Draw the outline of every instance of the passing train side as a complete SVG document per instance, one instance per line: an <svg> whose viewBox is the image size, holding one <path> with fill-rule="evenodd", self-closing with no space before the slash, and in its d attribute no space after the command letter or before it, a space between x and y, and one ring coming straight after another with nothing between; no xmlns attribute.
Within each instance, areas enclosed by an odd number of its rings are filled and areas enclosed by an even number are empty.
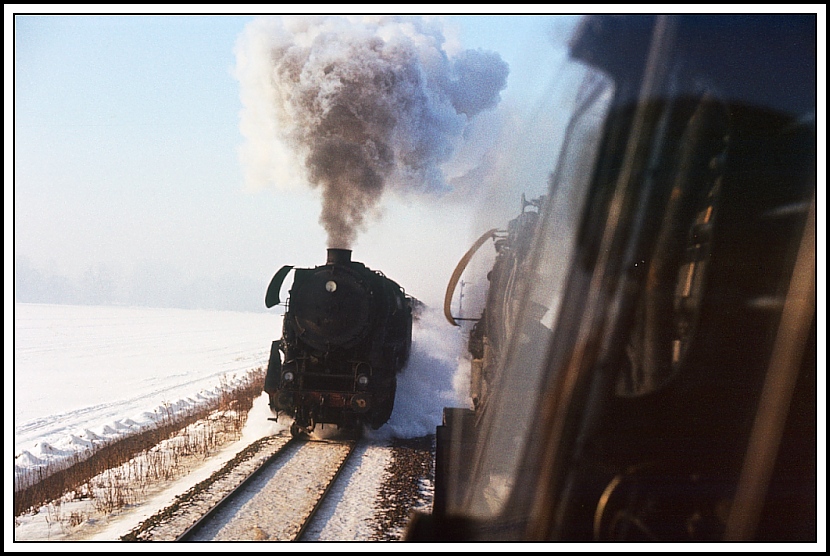
<svg viewBox="0 0 830 556"><path fill-rule="evenodd" d="M816 111L816 16L593 16L585 18L570 44L571 69L582 81L547 193L533 203L522 202L522 212L505 231L491 231L498 257L490 272L486 306L470 336L472 407L446 408L436 435L435 497L432 512L413 516L406 536L410 540L637 541L817 541L818 532L816 208L817 136ZM446 291L452 296L458 271Z"/></svg>
<svg viewBox="0 0 830 556"><path fill-rule="evenodd" d="M418 301L406 294L401 286L381 273L351 259L351 250L329 248L326 264L307 269L296 269L286 264L275 275L266 292L266 306L270 308L280 303L280 290L287 275L294 269L294 281L290 290L283 322L283 337L273 342L264 386L273 410L293 418L291 430L293 435L310 434L317 424L330 424L342 429L357 431L364 425L376 429L388 421L393 409L398 375L408 361L411 348L413 307Z"/></svg>

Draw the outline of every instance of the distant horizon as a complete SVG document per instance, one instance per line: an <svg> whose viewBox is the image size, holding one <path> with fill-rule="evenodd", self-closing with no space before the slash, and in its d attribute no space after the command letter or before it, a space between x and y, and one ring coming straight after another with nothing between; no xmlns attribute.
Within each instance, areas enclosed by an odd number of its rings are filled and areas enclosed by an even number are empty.
<svg viewBox="0 0 830 556"><path fill-rule="evenodd" d="M46 268L36 268L26 256L16 256L14 268L14 302L71 305L132 306L166 308L201 309L259 312L271 312L265 307L264 298L269 280L264 280L261 284L252 279L230 274L193 281L186 280L174 267L158 264L154 266L147 265L138 269L128 276L119 275L104 264L88 270L78 278Z"/></svg>

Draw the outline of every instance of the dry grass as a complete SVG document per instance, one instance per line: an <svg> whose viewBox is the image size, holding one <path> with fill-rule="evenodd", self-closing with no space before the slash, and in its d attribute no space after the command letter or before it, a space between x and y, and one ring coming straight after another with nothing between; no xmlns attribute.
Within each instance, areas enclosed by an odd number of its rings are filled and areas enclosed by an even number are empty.
<svg viewBox="0 0 830 556"><path fill-rule="evenodd" d="M238 439L254 401L261 394L265 371L262 367L250 371L237 386L231 387L224 379L220 385L221 394L216 402L183 414L174 414L169 408L160 415L156 427L118 440L96 446L94 450L79 454L69 463L64 462L58 466L33 469L31 473L15 477L14 510L15 517L47 507L47 519L56 523L81 523L87 516L62 514L61 502L68 494L77 499L93 499L96 510L103 513L110 513L134 502L148 486L178 476L181 471L181 459L196 457L207 458L226 442Z"/></svg>

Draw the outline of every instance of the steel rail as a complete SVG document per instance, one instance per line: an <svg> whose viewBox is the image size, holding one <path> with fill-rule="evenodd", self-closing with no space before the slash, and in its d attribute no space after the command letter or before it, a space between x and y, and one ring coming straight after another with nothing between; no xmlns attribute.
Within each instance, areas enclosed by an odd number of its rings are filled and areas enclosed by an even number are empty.
<svg viewBox="0 0 830 556"><path fill-rule="evenodd" d="M292 541L299 541L310 523L317 512L322 505L332 487L336 482L350 457L354 452L357 444L356 440L342 443L349 445L349 450L340 463L338 467L320 496L315 503L312 509L297 532Z"/></svg>
<svg viewBox="0 0 830 556"><path fill-rule="evenodd" d="M231 499L242 489L248 485L276 460L284 454L288 448L297 442L297 438L292 437L273 454L269 457L256 469L238 485L221 499L209 510L196 521L192 524L175 539L176 542L187 542L194 534L205 523L218 513L227 503Z"/></svg>

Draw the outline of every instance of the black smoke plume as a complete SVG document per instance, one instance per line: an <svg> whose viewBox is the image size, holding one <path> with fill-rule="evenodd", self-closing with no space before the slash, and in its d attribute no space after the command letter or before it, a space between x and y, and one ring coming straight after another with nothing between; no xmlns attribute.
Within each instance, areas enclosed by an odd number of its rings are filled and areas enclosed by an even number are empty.
<svg viewBox="0 0 830 556"><path fill-rule="evenodd" d="M241 155L249 183L281 183L298 163L304 179L322 192L321 222L327 232L329 247L350 248L387 187L425 192L443 192L449 190L440 166L450 159L471 118L498 103L509 69L497 53L467 49L450 56L444 49L445 40L439 22L418 17L355 18L336 17L293 17L255 20L246 29L237 46L237 70L243 104L242 131L247 140Z"/></svg>

